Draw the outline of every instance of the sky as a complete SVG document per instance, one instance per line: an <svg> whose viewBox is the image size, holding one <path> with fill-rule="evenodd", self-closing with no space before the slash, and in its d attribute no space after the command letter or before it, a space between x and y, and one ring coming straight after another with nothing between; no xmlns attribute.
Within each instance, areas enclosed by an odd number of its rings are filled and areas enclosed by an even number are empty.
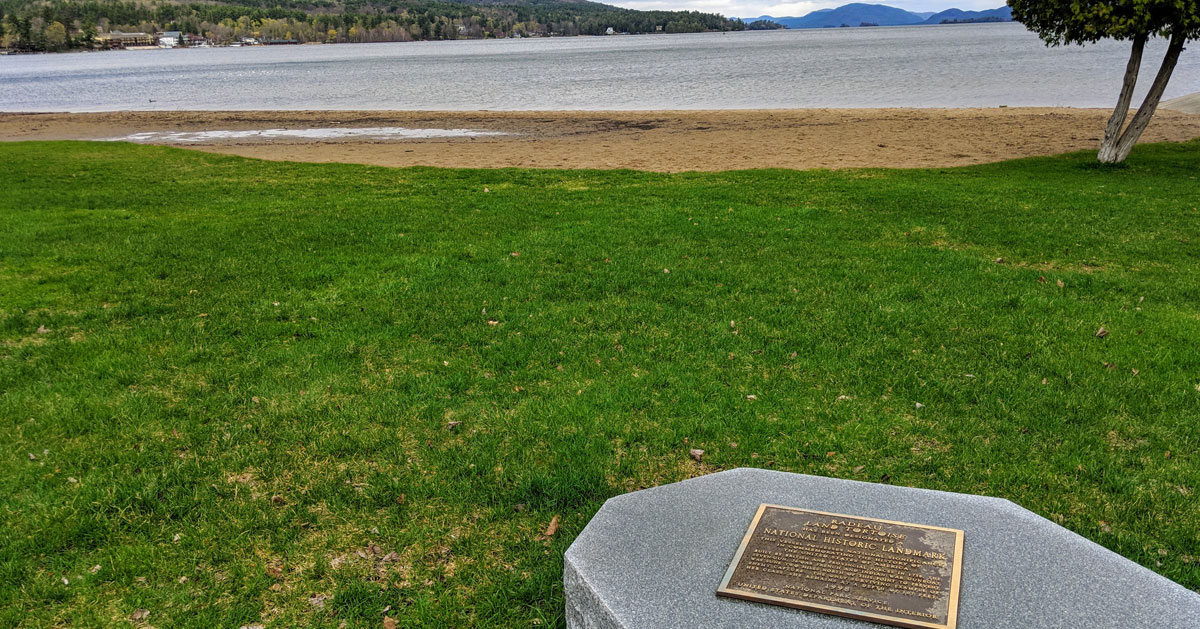
<svg viewBox="0 0 1200 629"><path fill-rule="evenodd" d="M762 15L781 17L802 16L812 11L825 8L834 8L855 1L878 4L883 4L916 12L939 11L950 8L959 8L965 10L980 10L997 8L1005 4L1005 0L844 0L822 1L722 0L597 0L604 3L633 9L652 10L693 10L723 14L728 17L756 17Z"/></svg>

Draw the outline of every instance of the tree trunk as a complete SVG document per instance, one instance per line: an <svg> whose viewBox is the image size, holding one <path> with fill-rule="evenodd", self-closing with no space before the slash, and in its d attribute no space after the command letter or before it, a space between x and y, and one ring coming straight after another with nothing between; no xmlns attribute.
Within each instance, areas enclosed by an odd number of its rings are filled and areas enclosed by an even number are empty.
<svg viewBox="0 0 1200 629"><path fill-rule="evenodd" d="M1119 163L1125 160L1149 123L1156 110L1166 86L1172 74L1184 45L1186 38L1181 32L1177 32L1172 35L1168 49L1158 72L1142 104L1132 120L1119 139L1116 146L1112 161L1105 163Z"/></svg>
<svg viewBox="0 0 1200 629"><path fill-rule="evenodd" d="M1133 40L1132 48L1118 102L1108 122L1098 156L1099 161L1103 163L1113 163L1116 159L1116 149L1129 109L1139 72L1147 36L1138 36Z"/></svg>

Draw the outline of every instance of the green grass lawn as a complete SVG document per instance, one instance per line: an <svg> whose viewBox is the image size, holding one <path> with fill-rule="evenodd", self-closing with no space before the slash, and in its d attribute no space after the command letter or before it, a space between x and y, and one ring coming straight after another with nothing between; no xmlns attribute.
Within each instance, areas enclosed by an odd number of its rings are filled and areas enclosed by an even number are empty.
<svg viewBox="0 0 1200 629"><path fill-rule="evenodd" d="M767 171L672 175L626 171L458 170L280 163L117 143L0 143L0 625L235 627L246 624L380 627L384 617L420 627L562 625L561 555L606 497L742 465L1008 498L1194 590L1200 579L1200 142L1139 147L1126 168L1098 168L1090 153L943 170Z"/></svg>

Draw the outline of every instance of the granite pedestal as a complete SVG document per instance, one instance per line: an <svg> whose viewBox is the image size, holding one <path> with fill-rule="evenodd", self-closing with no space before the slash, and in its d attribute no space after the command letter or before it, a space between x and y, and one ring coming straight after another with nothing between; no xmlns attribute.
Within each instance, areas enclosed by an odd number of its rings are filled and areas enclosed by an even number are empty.
<svg viewBox="0 0 1200 629"><path fill-rule="evenodd" d="M714 596L715 592L759 504L764 503L965 530L958 629L1200 629L1200 595L1006 500L755 469L737 469L615 497L606 502L565 554L566 618L571 629L768 628L825 629L869 629L880 625L812 612Z"/></svg>

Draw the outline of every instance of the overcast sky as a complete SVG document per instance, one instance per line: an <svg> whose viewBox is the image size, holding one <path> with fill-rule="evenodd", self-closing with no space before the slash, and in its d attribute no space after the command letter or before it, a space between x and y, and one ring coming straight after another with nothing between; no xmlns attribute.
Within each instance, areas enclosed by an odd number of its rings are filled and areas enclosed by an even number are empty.
<svg viewBox="0 0 1200 629"><path fill-rule="evenodd" d="M756 17L762 15L769 15L778 17L801 16L818 9L839 7L855 0L779 2L768 0L599 0L605 3L632 9L691 10L720 13L728 17ZM869 3L884 4L912 11L939 11L950 8L958 8L966 10L980 10L997 8L1005 4L1005 0L861 0Z"/></svg>

